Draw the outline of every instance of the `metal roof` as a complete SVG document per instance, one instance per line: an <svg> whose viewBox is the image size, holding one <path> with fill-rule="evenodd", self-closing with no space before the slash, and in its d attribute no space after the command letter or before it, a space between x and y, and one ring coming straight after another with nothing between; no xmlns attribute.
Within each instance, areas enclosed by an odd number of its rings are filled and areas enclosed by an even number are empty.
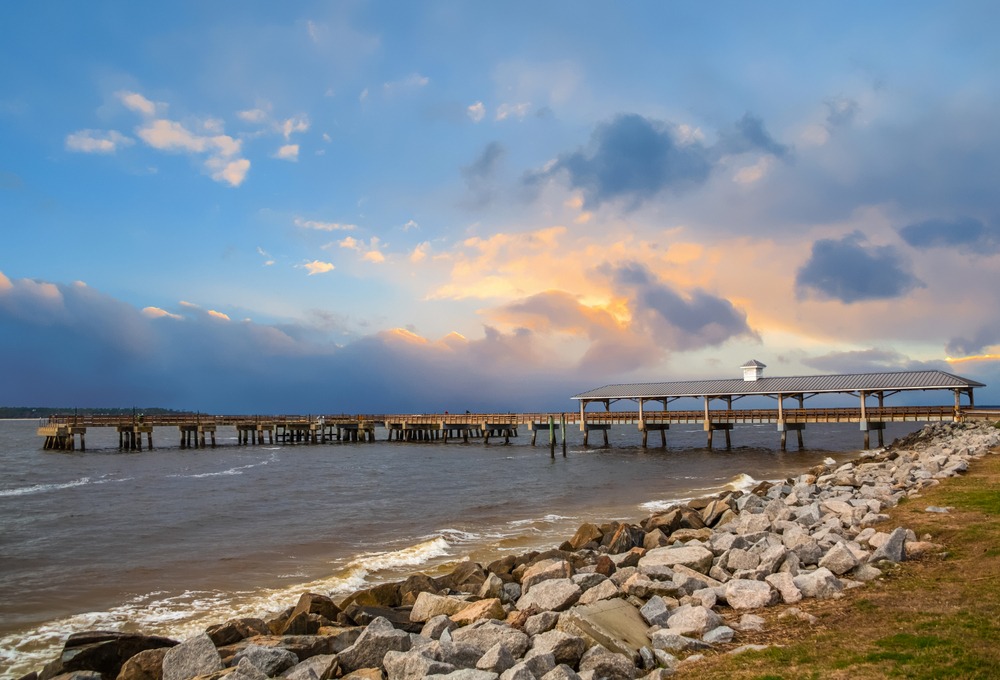
<svg viewBox="0 0 1000 680"><path fill-rule="evenodd" d="M742 365L740 368L755 368L757 367L762 368L766 368L766 365L756 360L750 360Z"/></svg>
<svg viewBox="0 0 1000 680"><path fill-rule="evenodd" d="M728 379L609 385L573 396L572 399L645 398L760 395L839 392L944 389L965 389L986 386L981 383L940 371L931 370L877 373L778 377L767 377L752 381L745 381L741 378Z"/></svg>

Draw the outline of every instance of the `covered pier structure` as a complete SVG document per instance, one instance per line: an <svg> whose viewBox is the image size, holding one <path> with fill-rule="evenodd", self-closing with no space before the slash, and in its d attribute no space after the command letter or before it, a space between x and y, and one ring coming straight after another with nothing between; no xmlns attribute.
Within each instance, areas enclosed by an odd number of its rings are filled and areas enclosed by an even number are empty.
<svg viewBox="0 0 1000 680"><path fill-rule="evenodd" d="M974 409L974 389L986 386L979 382L937 370L854 374L763 377L764 364L753 359L742 366L743 378L608 385L571 397L579 401L579 424L586 444L588 430L605 430L610 422L620 422L611 411L611 404L621 401L637 402L638 411L622 414L638 424L646 447L648 431L660 431L662 444L666 447L666 432L672 424L702 424L707 434L708 447L712 448L714 431L724 431L727 449L732 445L730 432L736 424L774 423L781 437L781 448L785 450L788 431L796 431L799 447L803 446L802 432L807 423L857 422L864 433L864 448L870 447L869 433L876 430L879 446L883 445L883 430L886 422L959 420L963 418L962 396L966 395L968 412ZM954 406L885 406L885 400L893 395L930 390L946 390L954 393ZM859 399L861 408L805 408L805 400L824 394L847 394ZM769 398L777 402L777 409L733 409L733 402L750 396ZM702 408L691 410L669 410L670 404L681 399L696 399L702 401ZM595 402L605 405L605 414L586 413L587 406ZM663 406L661 411L648 409L650 403ZM725 409L713 408L713 403L725 403ZM786 400L792 400L793 408L785 408Z"/></svg>

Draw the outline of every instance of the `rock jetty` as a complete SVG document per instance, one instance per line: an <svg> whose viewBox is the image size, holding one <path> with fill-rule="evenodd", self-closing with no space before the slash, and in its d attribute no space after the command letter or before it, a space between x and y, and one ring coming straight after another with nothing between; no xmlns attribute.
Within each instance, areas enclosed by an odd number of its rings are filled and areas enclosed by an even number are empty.
<svg viewBox="0 0 1000 680"><path fill-rule="evenodd" d="M458 680L658 680L710 650L734 653L761 647L739 643L741 632L759 630L766 621L755 613L766 607L787 606L782 614L814 623L816 619L792 606L807 598L834 598L877 577L894 563L942 549L903 527L892 527L883 511L948 477L963 473L969 464L1000 444L1000 431L989 424L945 423L928 426L885 449L833 468L823 465L782 483L762 483L748 494L738 491L679 505L650 516L639 524L585 524L558 549L507 556L485 565L466 560L444 577L422 575L356 592L339 603L320 593L303 593L297 604L271 620L233 618L183 642L158 637L97 631L71 635L59 657L20 680L208 680L330 680L416 680L423 678Z"/></svg>

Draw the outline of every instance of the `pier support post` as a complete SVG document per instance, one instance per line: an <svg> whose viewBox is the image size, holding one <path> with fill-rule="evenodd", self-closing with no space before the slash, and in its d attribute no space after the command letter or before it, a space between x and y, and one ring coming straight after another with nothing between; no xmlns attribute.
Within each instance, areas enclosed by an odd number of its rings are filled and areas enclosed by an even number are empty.
<svg viewBox="0 0 1000 680"><path fill-rule="evenodd" d="M802 429L797 429L797 435L798 447L800 450L804 448ZM799 395L798 399L799 401L799 406L800 410L804 410L804 395ZM880 407L881 405L881 396L880 398Z"/></svg>
<svg viewBox="0 0 1000 680"><path fill-rule="evenodd" d="M560 433L562 445L562 449L563 457L566 457L566 413L560 415Z"/></svg>
<svg viewBox="0 0 1000 680"><path fill-rule="evenodd" d="M609 430L605 429L603 431L602 429L604 444L605 446L609 446L608 431Z"/></svg>
<svg viewBox="0 0 1000 680"><path fill-rule="evenodd" d="M787 431L782 430L780 434L780 449L785 452L787 443Z"/></svg>
<svg viewBox="0 0 1000 680"><path fill-rule="evenodd" d="M555 456L555 437L554 420L553 416L549 416L548 419L550 446L550 455L553 459Z"/></svg>
<svg viewBox="0 0 1000 680"><path fill-rule="evenodd" d="M710 451L713 447L713 430L709 427L707 434L707 447Z"/></svg>
<svg viewBox="0 0 1000 680"><path fill-rule="evenodd" d="M666 440L665 429L660 429L661 435L661 443L663 448L666 448L667 444Z"/></svg>

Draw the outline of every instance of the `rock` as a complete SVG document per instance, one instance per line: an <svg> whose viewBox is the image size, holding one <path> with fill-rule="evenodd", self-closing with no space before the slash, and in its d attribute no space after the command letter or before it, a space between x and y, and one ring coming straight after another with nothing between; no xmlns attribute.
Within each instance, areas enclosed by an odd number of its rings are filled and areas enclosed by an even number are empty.
<svg viewBox="0 0 1000 680"><path fill-rule="evenodd" d="M140 652L129 659L123 664L120 672L117 676L118 680L162 680L162 662L168 648L151 649Z"/></svg>
<svg viewBox="0 0 1000 680"><path fill-rule="evenodd" d="M277 676L299 663L298 656L285 649L251 644L234 656L233 662L238 663L244 658L268 677Z"/></svg>
<svg viewBox="0 0 1000 680"><path fill-rule="evenodd" d="M677 593L678 589L674 582L662 581L655 581L640 573L633 574L623 585L622 590L628 595L638 597L642 599L647 599L654 596L667 597L672 597Z"/></svg>
<svg viewBox="0 0 1000 680"><path fill-rule="evenodd" d="M650 550L668 545L668 537L662 530L657 528L646 533L643 542L643 546L646 550Z"/></svg>
<svg viewBox="0 0 1000 680"><path fill-rule="evenodd" d="M241 659L232 669L234 672L229 675L227 680L268 680L268 676L247 659ZM318 677L314 669L308 668L302 671L298 677L301 680L318 680Z"/></svg>
<svg viewBox="0 0 1000 680"><path fill-rule="evenodd" d="M904 544L904 552L907 559L912 559L936 550L941 550L942 546L931 542L923 541L909 542L909 541Z"/></svg>
<svg viewBox="0 0 1000 680"><path fill-rule="evenodd" d="M777 590L780 594L785 604L794 604L802 599L802 593L795 585L791 574L784 572L772 574L765 577L765 582Z"/></svg>
<svg viewBox="0 0 1000 680"><path fill-rule="evenodd" d="M793 578L793 583L802 593L803 597L813 597L822 599L831 597L842 591L843 587L838 578L825 568L819 568L811 572L804 572Z"/></svg>
<svg viewBox="0 0 1000 680"><path fill-rule="evenodd" d="M651 634L650 639L655 653L658 649L667 652L678 652L687 650L710 649L712 648L710 644L691 638L684 636L669 629L660 629Z"/></svg>
<svg viewBox="0 0 1000 680"><path fill-rule="evenodd" d="M670 608L667 605L666 601L660 596L652 596L643 607L639 610L643 618L647 621L650 626L657 626L666 627L670 612Z"/></svg>
<svg viewBox="0 0 1000 680"><path fill-rule="evenodd" d="M383 660L388 680L420 680L428 675L437 674L449 674L456 670L454 666L426 657L415 651L406 652L388 651Z"/></svg>
<svg viewBox="0 0 1000 680"><path fill-rule="evenodd" d="M347 607L346 614L360 626L366 626L376 619L381 617L390 621L394 628L417 634L422 628L421 622L414 622L410 620L411 608L393 608L377 606L361 606L355 603Z"/></svg>
<svg viewBox="0 0 1000 680"><path fill-rule="evenodd" d="M500 680L536 680L536 676L529 670L526 664L522 662L523 663L518 663L500 676Z"/></svg>
<svg viewBox="0 0 1000 680"><path fill-rule="evenodd" d="M651 646L647 633L649 627L636 607L622 599L614 599L596 602L590 605L575 607L561 615L556 629L584 639L587 646L600 645L613 652L635 657L643 646Z"/></svg>
<svg viewBox="0 0 1000 680"><path fill-rule="evenodd" d="M575 583L585 592L590 589L599 585L608 579L604 576L595 572L583 573L578 572L570 579Z"/></svg>
<svg viewBox="0 0 1000 680"><path fill-rule="evenodd" d="M523 662L531 673L538 679L555 669L557 665L553 654L534 650L530 650L525 654Z"/></svg>
<svg viewBox="0 0 1000 680"><path fill-rule="evenodd" d="M610 580L617 586L621 588L628 579L635 574L638 573L638 568L634 567L625 567L623 568L619 568L610 576Z"/></svg>
<svg viewBox="0 0 1000 680"><path fill-rule="evenodd" d="M600 542L603 537L603 534L597 525L586 523L581 525L573 537L570 542L574 550L579 550L582 546L591 541Z"/></svg>
<svg viewBox="0 0 1000 680"><path fill-rule="evenodd" d="M400 598L412 593L416 597L422 592L430 592L434 594L438 594L440 589L437 583L430 577L421 573L412 575L405 580L399 587Z"/></svg>
<svg viewBox="0 0 1000 680"><path fill-rule="evenodd" d="M368 669L359 669L344 676L342 680L385 680L383 672L380 668L370 668Z"/></svg>
<svg viewBox="0 0 1000 680"><path fill-rule="evenodd" d="M573 605L582 596L582 589L568 578L546 580L537 584L517 601L516 606L518 610L525 610L532 606L540 611L563 611Z"/></svg>
<svg viewBox="0 0 1000 680"><path fill-rule="evenodd" d="M754 609L772 605L772 591L769 584L763 581L735 579L730 581L725 585L726 601L732 609Z"/></svg>
<svg viewBox="0 0 1000 680"><path fill-rule="evenodd" d="M707 574L712 565L714 554L706 548L697 546L687 546L680 548L659 548L649 551L640 561L640 566L663 566L672 567L676 565L683 565L703 574Z"/></svg>
<svg viewBox="0 0 1000 680"><path fill-rule="evenodd" d="M868 581L879 577L883 573L877 568L868 564L862 564L856 567L852 573L853 578L860 581Z"/></svg>
<svg viewBox="0 0 1000 680"><path fill-rule="evenodd" d="M549 672L540 678L540 680L581 680L581 676L574 672L573 669L565 665L559 665Z"/></svg>
<svg viewBox="0 0 1000 680"><path fill-rule="evenodd" d="M421 636L428 637L435 640L439 639L442 633L446 630L454 630L459 626L451 619L447 615L441 614L428 620L423 627L420 633Z"/></svg>
<svg viewBox="0 0 1000 680"><path fill-rule="evenodd" d="M478 593L479 598L484 599L499 598L502 592L504 583L502 579L495 574L490 573L484 582Z"/></svg>
<svg viewBox="0 0 1000 680"><path fill-rule="evenodd" d="M53 680L101 680L102 678L101 674L95 671L76 671L68 673L62 674L54 677Z"/></svg>
<svg viewBox="0 0 1000 680"><path fill-rule="evenodd" d="M259 635L270 635L272 631L263 620L254 618L234 618L223 623L209 627L206 632L217 647L233 644L247 638Z"/></svg>
<svg viewBox="0 0 1000 680"><path fill-rule="evenodd" d="M644 680L663 680L674 675L675 671L670 668L656 668L644 677Z"/></svg>
<svg viewBox="0 0 1000 680"><path fill-rule="evenodd" d="M660 649L654 649L653 652L656 660L659 664L672 672L679 662L675 656L664 650Z"/></svg>
<svg viewBox="0 0 1000 680"><path fill-rule="evenodd" d="M468 584L480 585L485 582L486 576L485 572L479 564L470 560L465 560L458 565L449 576L457 586Z"/></svg>
<svg viewBox="0 0 1000 680"><path fill-rule="evenodd" d="M459 669L470 669L475 667L485 652L470 644L463 642L436 641L420 649L421 654L438 661L449 664Z"/></svg>
<svg viewBox="0 0 1000 680"><path fill-rule="evenodd" d="M708 528L703 528L699 529L679 529L671 534L667 541L669 545L679 542L687 543L692 540L697 540L701 542L706 542L712 537L714 532Z"/></svg>
<svg viewBox="0 0 1000 680"><path fill-rule="evenodd" d="M147 650L173 647L177 645L176 641L162 637L122 633L110 631L91 631L70 635L65 644L59 659L61 667L54 667L49 671L52 675L80 671L95 671L112 680L117 677L126 661L137 654Z"/></svg>
<svg viewBox="0 0 1000 680"><path fill-rule="evenodd" d="M481 600L470 605L456 614L451 615L451 619L460 626L469 624L480 619L497 619L502 620L506 617L506 613L501 602L498 598Z"/></svg>
<svg viewBox="0 0 1000 680"><path fill-rule="evenodd" d="M453 639L457 642L462 642L474 646L483 654L498 642L502 643L515 658L523 656L529 645L529 639L526 634L503 624L491 622L487 622L483 624L459 629L454 632Z"/></svg>
<svg viewBox="0 0 1000 680"><path fill-rule="evenodd" d="M360 606L370 606L393 607L400 606L402 598L399 585L394 583L386 583L372 588L356 592L343 600L340 606L345 612L353 604Z"/></svg>
<svg viewBox="0 0 1000 680"><path fill-rule="evenodd" d="M536 637L532 645L532 650L542 654L550 653L554 656L556 664L565 664L571 667L576 667L587 648L585 641L580 637L574 636L558 630L552 630Z"/></svg>
<svg viewBox="0 0 1000 680"><path fill-rule="evenodd" d="M360 636L364 629L360 628L331 629L341 632L322 636L257 636L241 641L236 644L217 649L225 664L230 664L237 654L251 645L257 645L284 649L292 653L301 661L305 660L319 654L333 654L341 652L354 643Z"/></svg>
<svg viewBox="0 0 1000 680"><path fill-rule="evenodd" d="M843 543L837 543L818 561L818 566L829 569L832 573L839 575L843 574L859 565L859 561L847 546Z"/></svg>
<svg viewBox="0 0 1000 680"><path fill-rule="evenodd" d="M353 645L346 649L338 655L338 661L343 671L348 672L363 668L376 668L382 666L382 661L388 651L404 652L409 651L412 645L409 635L403 631L394 629L389 621L383 618L378 618L368 626ZM428 593L421 593L422 597Z"/></svg>
<svg viewBox="0 0 1000 680"><path fill-rule="evenodd" d="M722 642L729 642L735 636L735 631L727 626L723 625L709 631L702 636L702 639L706 642L712 644Z"/></svg>
<svg viewBox="0 0 1000 680"><path fill-rule="evenodd" d="M521 580L522 596L530 591L532 586L547 580L558 579L569 579L573 574L573 569L570 563L564 560L547 560L538 562L528 568L524 573Z"/></svg>
<svg viewBox="0 0 1000 680"><path fill-rule="evenodd" d="M758 631L763 630L763 626L765 622L765 618L752 614L744 614L738 623L733 626L740 631Z"/></svg>
<svg viewBox="0 0 1000 680"><path fill-rule="evenodd" d="M725 568L732 572L738 570L751 570L756 568L760 561L760 555L743 549L733 549L728 552Z"/></svg>
<svg viewBox="0 0 1000 680"><path fill-rule="evenodd" d="M509 651L501 643L497 643L486 652L479 660L476 665L477 669L494 673L501 674L513 667L516 663L516 661Z"/></svg>
<svg viewBox="0 0 1000 680"><path fill-rule="evenodd" d="M191 638L167 651L163 659L163 680L185 680L223 670L223 665L221 657L210 637L206 634L202 633Z"/></svg>
<svg viewBox="0 0 1000 680"><path fill-rule="evenodd" d="M523 627L524 632L530 636L534 636L539 635L553 629L558 621L560 615L555 612L543 612L528 618Z"/></svg>
<svg viewBox="0 0 1000 680"><path fill-rule="evenodd" d="M701 635L708 631L721 625L721 620L715 612L702 606L684 605L671 612L668 621L668 628L672 631L679 634L690 633Z"/></svg>
<svg viewBox="0 0 1000 680"><path fill-rule="evenodd" d="M600 645L596 645L588 650L581 659L579 665L581 673L589 670L594 672L595 678L607 678L611 680L634 680L635 674L635 668L630 657L620 654L612 653Z"/></svg>
<svg viewBox="0 0 1000 680"><path fill-rule="evenodd" d="M290 617L291 618L300 613L313 614L323 616L332 621L336 620L341 610L330 597L321 594L308 592L301 595L297 604Z"/></svg>
<svg viewBox="0 0 1000 680"><path fill-rule="evenodd" d="M892 532L887 540L879 546L869 559L869 563L874 564L881 560L888 560L894 563L902 561L905 557L904 547L906 539L906 530L899 526Z"/></svg>
<svg viewBox="0 0 1000 680"><path fill-rule="evenodd" d="M521 586L516 583L504 583L501 593L501 601L506 604L516 602L521 597L522 591Z"/></svg>
<svg viewBox="0 0 1000 680"><path fill-rule="evenodd" d="M769 648L767 645L748 644L741 646L729 651L728 654L734 655L742 653L748 651L762 651Z"/></svg>
<svg viewBox="0 0 1000 680"><path fill-rule="evenodd" d="M644 528L648 532L659 529L668 535L680 527L681 514L678 508L653 515L646 523Z"/></svg>
<svg viewBox="0 0 1000 680"><path fill-rule="evenodd" d="M310 680L309 672L315 675L315 680L329 680L335 675L338 668L337 659L336 655L317 655L310 658L297 664L281 675L288 680Z"/></svg>
<svg viewBox="0 0 1000 680"><path fill-rule="evenodd" d="M421 592L417 598L409 617L412 622L424 622L440 615L449 615L456 614L469 606L469 602L458 598L434 595L428 592Z"/></svg>
<svg viewBox="0 0 1000 680"><path fill-rule="evenodd" d="M498 680L499 674L472 669L464 669L451 672L448 674L434 674L423 676L428 680Z"/></svg>
<svg viewBox="0 0 1000 680"><path fill-rule="evenodd" d="M608 555L601 555L598 560L595 566L595 573L608 577L609 577L616 572L617 568Z"/></svg>
<svg viewBox="0 0 1000 680"><path fill-rule="evenodd" d="M591 604L598 601L619 597L622 593L616 585L610 579L606 579L595 587L585 591L578 601L578 604L583 605Z"/></svg>
<svg viewBox="0 0 1000 680"><path fill-rule="evenodd" d="M616 531L607 547L609 554L616 555L629 551L634 545L634 540L629 526L625 524L621 524Z"/></svg>

